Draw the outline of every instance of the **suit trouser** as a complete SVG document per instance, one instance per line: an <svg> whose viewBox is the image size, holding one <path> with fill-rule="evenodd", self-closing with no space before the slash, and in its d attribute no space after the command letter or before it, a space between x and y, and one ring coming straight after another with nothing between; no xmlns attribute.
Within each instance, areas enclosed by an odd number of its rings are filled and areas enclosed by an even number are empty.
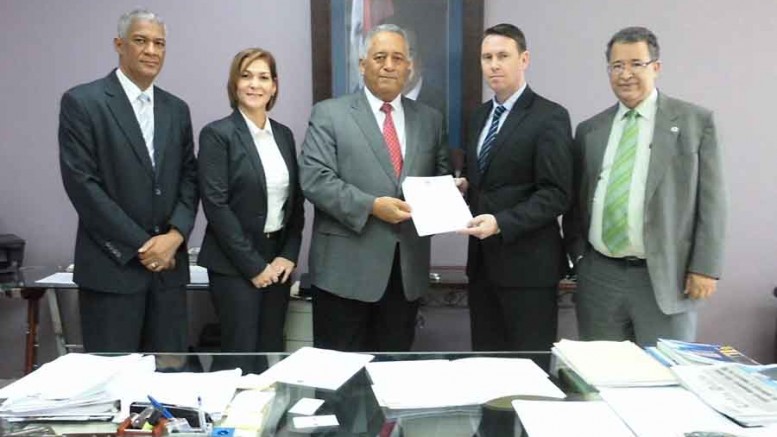
<svg viewBox="0 0 777 437"><path fill-rule="evenodd" d="M469 280L468 294L472 340L472 348L476 351L548 351L556 340L558 315L557 287L501 287L486 278L477 275Z"/></svg>
<svg viewBox="0 0 777 437"><path fill-rule="evenodd" d="M396 247L392 269L386 289L380 300L373 303L344 298L314 286L313 297L314 347L344 351L365 352L398 351L409 351L413 343L419 302L406 300L402 283L399 248Z"/></svg>
<svg viewBox="0 0 777 437"><path fill-rule="evenodd" d="M631 340L642 346L655 346L657 338L667 338L688 341L695 341L697 318L695 310L671 315L664 314L658 306L646 265L631 265L620 259L607 257L589 247L578 267L578 279L575 297L579 331L581 340L611 340L616 341Z"/></svg>
<svg viewBox="0 0 777 437"><path fill-rule="evenodd" d="M209 280L214 306L218 315L221 328L221 351L230 353L273 352L281 352L285 351L284 336L284 325L289 302L290 280L285 283L277 283L261 289L256 288L250 281L240 276L223 275L209 270ZM260 373L268 368L266 356L238 354L236 355L220 355L215 357L211 371L240 367L244 373ZM270 253L276 253L277 243L273 240L267 240L272 247Z"/></svg>
<svg viewBox="0 0 777 437"><path fill-rule="evenodd" d="M137 293L127 294L111 293L82 288L79 292L79 307L84 348L86 352L185 352L188 344L188 314L186 289L185 285L170 287L165 285L158 274L154 274L150 287Z"/></svg>

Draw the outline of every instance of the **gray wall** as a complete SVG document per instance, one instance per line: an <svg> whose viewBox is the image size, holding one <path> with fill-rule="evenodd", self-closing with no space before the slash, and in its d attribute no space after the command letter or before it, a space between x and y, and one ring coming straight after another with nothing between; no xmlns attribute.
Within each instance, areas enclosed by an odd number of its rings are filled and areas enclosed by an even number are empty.
<svg viewBox="0 0 777 437"><path fill-rule="evenodd" d="M777 305L770 292L776 284L777 238L771 217L777 216L775 173L777 150L771 143L770 117L777 92L773 42L777 40L777 3L752 0L733 2L722 0L655 0L639 8L630 3L609 1L485 0L485 26L505 21L516 23L526 32L532 57L528 78L534 90L567 106L575 124L614 102L604 69L603 46L613 31L632 23L650 26L658 35L662 46L664 69L658 85L664 92L702 104L716 111L720 140L726 150L728 184L732 199L726 267L719 291L701 311L700 340L728 342L764 361L772 360ZM70 86L106 75L118 61L111 45L117 17L138 2L7 0L0 7L0 96L0 233L15 233L27 240L26 265L66 265L70 262L77 218L62 189L58 168L56 133L59 96ZM157 0L144 2L168 20L168 60L157 83L190 102L195 133L207 122L228 113L225 86L228 64L235 51L255 44L275 52L279 64L281 97L271 116L291 126L299 144L303 137L311 102L310 18L308 1L243 0L230 2ZM20 374L25 314L23 302L2 299L0 313L0 377ZM433 264L460 265L465 261L463 238L448 235L434 240ZM195 296L191 313L198 323L213 316L203 296ZM42 324L42 355L45 360L53 356L49 325ZM204 221L201 216L192 239L195 246L200 242Z"/></svg>

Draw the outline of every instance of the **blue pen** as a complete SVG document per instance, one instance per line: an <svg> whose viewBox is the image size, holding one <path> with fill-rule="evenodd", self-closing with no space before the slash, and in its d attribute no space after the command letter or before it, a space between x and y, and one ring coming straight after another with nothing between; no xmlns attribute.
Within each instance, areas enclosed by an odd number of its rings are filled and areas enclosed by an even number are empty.
<svg viewBox="0 0 777 437"><path fill-rule="evenodd" d="M165 418L169 419L173 419L174 417L163 405L156 400L150 395L147 395L148 398L153 407L157 409Z"/></svg>

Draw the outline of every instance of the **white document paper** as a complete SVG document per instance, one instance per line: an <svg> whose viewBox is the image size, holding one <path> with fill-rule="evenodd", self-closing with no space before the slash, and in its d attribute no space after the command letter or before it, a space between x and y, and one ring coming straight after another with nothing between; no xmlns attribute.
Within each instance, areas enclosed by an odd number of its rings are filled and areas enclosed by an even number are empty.
<svg viewBox="0 0 777 437"><path fill-rule="evenodd" d="M675 385L679 384L672 372L653 358L645 351L631 341L574 341L564 339L554 344L553 352L590 384L600 387L623 387Z"/></svg>
<svg viewBox="0 0 777 437"><path fill-rule="evenodd" d="M692 432L727 432L739 437L763 437L777 435L777 427L743 428L721 415L705 404L694 394L681 387L643 387L641 388L616 388L600 390L600 395L631 429L639 437L656 437L679 436Z"/></svg>
<svg viewBox="0 0 777 437"><path fill-rule="evenodd" d="M234 396L241 374L239 369L203 373L182 372L178 373L155 372L143 381L136 381L135 388L125 388L122 405L135 401L142 402L148 402L147 396L150 395L162 403L194 408L198 408L198 396L202 401L202 409L215 417L220 417L224 412Z"/></svg>
<svg viewBox="0 0 777 437"><path fill-rule="evenodd" d="M517 413L524 428L530 437L555 437L564 436L587 437L634 437L634 435L619 417L604 401L577 401L573 402L557 401L540 401L514 400L512 404Z"/></svg>
<svg viewBox="0 0 777 437"><path fill-rule="evenodd" d="M406 177L402 184L405 201L411 206L412 219L419 236L424 236L445 233L465 229L472 218L471 213L462 196L455 184L452 176L425 177Z"/></svg>
<svg viewBox="0 0 777 437"><path fill-rule="evenodd" d="M320 399L308 398L301 398L287 411L291 414L304 415L312 415L323 405L325 401Z"/></svg>
<svg viewBox="0 0 777 437"><path fill-rule="evenodd" d="M335 427L339 425L339 423L335 415L323 415L319 416L309 416L293 417L293 425L295 429L300 430L319 428L324 428Z"/></svg>
<svg viewBox="0 0 777 437"><path fill-rule="evenodd" d="M262 373L261 376L283 383L332 390L336 390L373 359L374 355L334 351L309 347L303 347Z"/></svg>
<svg viewBox="0 0 777 437"><path fill-rule="evenodd" d="M13 417L38 416L90 416L114 411L114 405L122 396L122 387L126 387L129 381L145 380L152 375L155 369L154 357L135 354L113 357L107 357L72 353L45 364L35 371L16 382L0 390L0 398L7 398L0 406L0 416Z"/></svg>
<svg viewBox="0 0 777 437"><path fill-rule="evenodd" d="M527 359L480 357L474 357L450 361L446 360L428 360L381 362L369 363L366 367L373 384L372 388L380 405L392 409L429 409L482 404L497 398L508 396L537 396L560 399L566 396L548 379L548 375L533 362Z"/></svg>
<svg viewBox="0 0 777 437"><path fill-rule="evenodd" d="M62 272L58 272L46 277L36 281L35 280L36 284L66 285L67 286L77 286L73 281L73 273Z"/></svg>
<svg viewBox="0 0 777 437"><path fill-rule="evenodd" d="M76 285L73 281L73 273L63 272L58 272L36 281L36 284L57 285L71 286L75 287ZM194 265L189 265L190 275L190 284L209 284L207 269L203 267Z"/></svg>

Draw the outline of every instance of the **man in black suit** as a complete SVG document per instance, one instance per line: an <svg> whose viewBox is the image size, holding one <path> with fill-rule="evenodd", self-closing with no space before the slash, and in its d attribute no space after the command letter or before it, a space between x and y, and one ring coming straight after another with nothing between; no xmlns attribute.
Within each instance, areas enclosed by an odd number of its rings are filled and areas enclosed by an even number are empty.
<svg viewBox="0 0 777 437"><path fill-rule="evenodd" d="M467 147L466 172L469 184L468 198L474 218L465 233L470 235L468 256L469 298L473 350L548 350L557 336L557 285L565 270L566 263L557 219L570 205L572 174L570 117L563 107L536 94L526 84L524 75L529 63L529 54L522 31L511 24L500 24L486 30L481 44L481 65L484 78L495 94L494 98L480 106L472 116Z"/></svg>
<svg viewBox="0 0 777 437"><path fill-rule="evenodd" d="M132 10L120 18L114 46L119 56L119 67L102 79L75 87L62 95L59 134L61 172L65 188L80 218L76 240L74 281L80 286L79 303L84 346L87 352L182 351L187 345L186 286L189 279L186 239L193 226L197 206L196 167L189 110L185 102L152 84L163 64L166 44L164 23L160 17L148 10Z"/></svg>

